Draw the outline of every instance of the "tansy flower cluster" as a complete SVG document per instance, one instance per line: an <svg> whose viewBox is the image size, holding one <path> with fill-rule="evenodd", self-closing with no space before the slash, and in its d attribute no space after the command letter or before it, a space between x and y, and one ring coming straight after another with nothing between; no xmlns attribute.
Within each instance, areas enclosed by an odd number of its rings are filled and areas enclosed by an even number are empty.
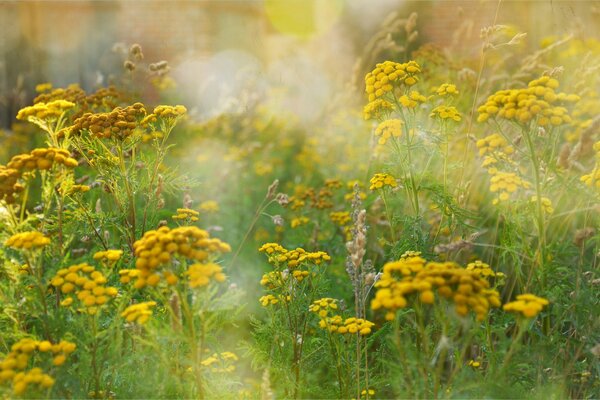
<svg viewBox="0 0 600 400"><path fill-rule="evenodd" d="M178 208L177 210L177 214L171 217L175 220L186 220L190 222L196 222L200 219L198 217L200 212L186 208Z"/></svg>
<svg viewBox="0 0 600 400"><path fill-rule="evenodd" d="M554 210L551 200L545 197L541 197L541 203L542 211L547 214L551 214L555 211ZM531 203L537 203L538 199L537 196L532 196L530 200Z"/></svg>
<svg viewBox="0 0 600 400"><path fill-rule="evenodd" d="M543 308L549 304L548 300L531 294L523 294L517 296L517 300L512 302L507 303L502 307L505 311L523 315L526 318L532 318L539 314L543 309Z"/></svg>
<svg viewBox="0 0 600 400"><path fill-rule="evenodd" d="M412 86L418 82L418 74L421 72L420 67L414 60L407 63L398 63L390 61L376 64L376 68L365 75L365 91L368 95L369 103L390 92L394 89L394 85L403 85Z"/></svg>
<svg viewBox="0 0 600 400"><path fill-rule="evenodd" d="M17 233L6 240L4 244L5 246L17 249L22 249L26 250L34 248L41 248L51 243L50 239L46 237L41 233L37 231L29 231L27 232Z"/></svg>
<svg viewBox="0 0 600 400"><path fill-rule="evenodd" d="M262 276L260 283L261 285L266 287L269 289L274 289L282 286L284 282L288 275L287 271L281 272L283 271L270 271Z"/></svg>
<svg viewBox="0 0 600 400"><path fill-rule="evenodd" d="M148 286L157 286L163 277L169 285L175 284L178 280L176 275L169 268L161 271L160 267L169 265L176 256L200 262L207 262L214 253L223 253L231 250L229 245L216 238L210 238L208 232L193 226L183 226L172 229L164 226L156 230L152 230L145 233L142 238L134 243L134 251L136 258L136 268L140 271L136 278L135 287L139 289ZM220 267L211 264L204 268L196 264L190 268L189 275L191 282L200 287L207 277L214 277L221 280Z"/></svg>
<svg viewBox="0 0 600 400"><path fill-rule="evenodd" d="M493 200L493 204L497 204L501 201L505 201L509 199L511 194L517 191L518 188L522 188L526 189L530 187L530 183L521 178L514 173L497 171L490 179L490 191L493 193L497 193L497 198Z"/></svg>
<svg viewBox="0 0 600 400"><path fill-rule="evenodd" d="M470 310L476 313L477 320L483 320L491 307L497 307L501 305L498 292L489 288L489 282L477 272L465 269L454 263L450 262L441 263L435 262L428 262L419 256L402 259L385 264L381 279L375 283L377 291L370 305L373 310L385 309L387 312L385 318L393 321L397 310L408 306L409 297L414 297L424 304L434 304L437 295L453 303L457 314L465 317Z"/></svg>
<svg viewBox="0 0 600 400"><path fill-rule="evenodd" d="M309 306L309 311L318 314L321 319L322 319L328 316L330 312L334 313L338 308L337 300L332 298L322 298L315 301Z"/></svg>
<svg viewBox="0 0 600 400"><path fill-rule="evenodd" d="M352 317L342 320L342 316L336 315L336 316L324 318L320 320L319 325L322 329L326 329L332 332L342 334L355 334L357 333L363 336L369 335L372 331L372 327L376 324L365 319Z"/></svg>
<svg viewBox="0 0 600 400"><path fill-rule="evenodd" d="M70 157L70 153L66 149L52 148L40 148L32 150L29 154L22 154L14 156L7 164L6 167L21 171L28 170L48 170L55 164L60 164L72 169L78 165L78 163L74 158Z"/></svg>
<svg viewBox="0 0 600 400"><path fill-rule="evenodd" d="M147 113L142 103L136 103L125 108L117 107L113 111L105 113L86 113L75 120L74 124L71 128L71 133L78 134L83 130L89 131L91 135L101 138L115 138L122 140L132 135L138 125L137 121Z"/></svg>
<svg viewBox="0 0 600 400"><path fill-rule="evenodd" d="M485 263L480 260L476 260L476 261L468 263L466 267L467 270L475 272L486 278L490 277L499 278L504 278L505 274L501 272L497 272L493 271L489 264Z"/></svg>
<svg viewBox="0 0 600 400"><path fill-rule="evenodd" d="M51 285L62 292L66 297L60 304L65 307L70 306L74 301L72 294L86 307L86 312L93 315L97 312L97 307L106 304L110 299L117 296L118 290L114 287L106 287L107 279L103 274L92 266L83 263L65 268L58 271L51 281Z"/></svg>
<svg viewBox="0 0 600 400"><path fill-rule="evenodd" d="M40 341L28 338L24 338L12 346L10 351L0 363L0 383L12 380L13 391L15 395L20 395L24 393L30 385L38 385L42 388L49 388L53 386L55 381L50 375L44 373L41 369L37 367L27 370L29 363L35 352L50 354L53 358L53 365L58 366L62 365L70 354L77 348L75 344L64 340L54 345L49 341Z"/></svg>
<svg viewBox="0 0 600 400"><path fill-rule="evenodd" d="M594 150L596 153L596 163L594 169L588 174L584 175L579 179L588 186L593 187L600 189L600 140L593 145Z"/></svg>
<svg viewBox="0 0 600 400"><path fill-rule="evenodd" d="M482 156L489 153L494 153L501 152L509 155L514 153L514 148L507 143L506 139L497 133L489 135L482 139L477 140L476 146L479 150L479 155Z"/></svg>
<svg viewBox="0 0 600 400"><path fill-rule="evenodd" d="M454 106L447 106L441 105L434 108L430 114L430 117L435 118L439 118L443 120L450 119L456 122L460 122L462 118L460 114Z"/></svg>
<svg viewBox="0 0 600 400"><path fill-rule="evenodd" d="M211 213L218 212L219 210L219 206L217 202L213 200L209 200L202 202L199 206L199 210L202 212L207 213Z"/></svg>
<svg viewBox="0 0 600 400"><path fill-rule="evenodd" d="M389 119L380 123L375 130L375 136L379 137L378 143L381 145L385 144L390 137L398 138L402 135L402 131L403 121L399 119Z"/></svg>
<svg viewBox="0 0 600 400"><path fill-rule="evenodd" d="M559 83L556 79L545 76L530 82L527 88L517 89L501 90L490 96L483 105L478 108L479 115L478 121L483 122L491 118L503 118L524 124L528 124L533 118L538 118L537 122L541 126L551 125L556 126L572 122L567 109L560 104L579 101L579 96L572 94L556 93L554 89L558 88Z"/></svg>
<svg viewBox="0 0 600 400"><path fill-rule="evenodd" d="M410 93L400 96L398 99L399 103L404 107L412 109L416 108L419 104L423 103L428 99L423 95L422 95L417 91L412 90Z"/></svg>
<svg viewBox="0 0 600 400"><path fill-rule="evenodd" d="M110 250L96 252L93 256L94 261L95 260L100 260L104 262L113 263L117 261L121 258L123 252L122 250L108 249Z"/></svg>
<svg viewBox="0 0 600 400"><path fill-rule="evenodd" d="M273 295L272 294L268 294L261 297L260 297L259 301L262 306L265 307L269 306L270 305L274 305L278 303L279 301L279 299Z"/></svg>
<svg viewBox="0 0 600 400"><path fill-rule="evenodd" d="M24 186L18 181L21 177L21 173L19 170L12 168L7 168L6 166L0 165L0 200L4 200L8 204L13 204L15 201L15 195L20 192L24 190Z"/></svg>
<svg viewBox="0 0 600 400"><path fill-rule="evenodd" d="M390 102L386 100L381 99L377 99L370 102L363 108L363 116L365 120L374 119L381 119L387 116L394 109L394 105Z"/></svg>
<svg viewBox="0 0 600 400"><path fill-rule="evenodd" d="M386 186L392 187L396 187L397 183L396 178L389 174L385 173L376 173L370 180L370 190L375 190L380 189Z"/></svg>
<svg viewBox="0 0 600 400"><path fill-rule="evenodd" d="M292 229L308 224L310 222L309 218L302 216L298 217L293 218L290 222L290 225Z"/></svg>
<svg viewBox="0 0 600 400"><path fill-rule="evenodd" d="M442 96L454 95L458 95L460 93L459 92L454 84L445 83L434 89L437 95Z"/></svg>
<svg viewBox="0 0 600 400"><path fill-rule="evenodd" d="M177 118L185 114L187 111L186 107L182 105L171 106L165 105L159 105L153 109L153 114L161 118Z"/></svg>
<svg viewBox="0 0 600 400"><path fill-rule="evenodd" d="M322 251L312 252L308 252L300 247L292 250L288 250L276 243L267 243L259 248L259 251L269 255L268 261L277 267L284 264L291 270L296 268L305 263L309 264L318 265L331 260L331 258L327 253Z"/></svg>
<svg viewBox="0 0 600 400"><path fill-rule="evenodd" d="M209 357L200 362L202 366L209 367L212 372L222 373L225 372L231 372L235 371L236 367L234 363L239 360L238 356L232 352L224 352L220 353L214 353Z"/></svg>
<svg viewBox="0 0 600 400"><path fill-rule="evenodd" d="M340 226L344 226L350 223L352 219L349 211L340 211L338 212L331 212L330 214L330 218L332 222Z"/></svg>
<svg viewBox="0 0 600 400"><path fill-rule="evenodd" d="M66 111L74 107L76 105L70 101L62 100L56 100L46 103L40 102L22 109L18 112L17 117L18 120L28 120L31 118L48 121L57 119Z"/></svg>
<svg viewBox="0 0 600 400"><path fill-rule="evenodd" d="M156 306L157 303L154 301L143 302L134 304L129 306L121 313L121 317L125 318L126 322L134 322L141 325L145 324L149 319L152 314L152 308Z"/></svg>
<svg viewBox="0 0 600 400"><path fill-rule="evenodd" d="M189 283L191 288L203 287L208 285L213 280L220 283L225 282L226 277L222 270L221 266L211 262L206 263L196 263L191 265L185 273L189 278Z"/></svg>

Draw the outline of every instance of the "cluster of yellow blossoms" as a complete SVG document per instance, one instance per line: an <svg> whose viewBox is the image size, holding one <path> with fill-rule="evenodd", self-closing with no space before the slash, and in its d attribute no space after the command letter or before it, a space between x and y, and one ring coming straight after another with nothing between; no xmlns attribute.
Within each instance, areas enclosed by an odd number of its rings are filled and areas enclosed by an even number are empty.
<svg viewBox="0 0 600 400"><path fill-rule="evenodd" d="M322 329L326 329L331 332L342 334L354 334L358 333L362 336L368 335L372 332L372 328L375 324L372 322L365 319L352 317L344 320L338 315L321 319L319 325Z"/></svg>
<svg viewBox="0 0 600 400"><path fill-rule="evenodd" d="M383 188L384 186L395 187L397 186L396 178L389 174L385 173L376 173L370 180L370 190L375 190Z"/></svg>
<svg viewBox="0 0 600 400"><path fill-rule="evenodd" d="M225 372L231 372L235 371L236 367L234 363L240 359L235 353L231 352L223 352L221 353L214 353L210 356L202 361L201 362L202 366L209 367L212 372L222 373Z"/></svg>
<svg viewBox="0 0 600 400"><path fill-rule="evenodd" d="M222 270L221 266L211 262L206 263L196 263L191 265L185 273L189 278L190 287L194 288L206 286L213 280L220 283L225 281L226 277Z"/></svg>
<svg viewBox="0 0 600 400"><path fill-rule="evenodd" d="M600 189L600 140L593 145L594 150L596 153L596 163L594 169L588 174L584 175L579 179L588 186L593 187Z"/></svg>
<svg viewBox="0 0 600 400"><path fill-rule="evenodd" d="M408 297L414 294L422 304L434 304L437 295L454 303L456 313L461 316L466 316L470 309L475 313L478 320L483 320L491 307L500 307L499 292L492 290L488 281L477 272L463 268L453 262L428 262L417 255L416 257L407 257L384 265L382 277L375 284L377 291L371 304L372 310L387 309L385 319L390 320L394 319L397 310L408 306Z"/></svg>
<svg viewBox="0 0 600 400"><path fill-rule="evenodd" d="M117 107L113 111L105 113L86 113L75 120L74 124L71 128L71 132L77 134L83 130L87 130L94 136L101 138L116 138L122 140L132 135L138 125L137 121L147 113L142 103L136 103L125 108Z"/></svg>
<svg viewBox="0 0 600 400"><path fill-rule="evenodd" d="M408 108L416 108L419 104L424 103L427 99L426 97L418 92L413 90L408 93L410 94L399 96L398 100L401 105Z"/></svg>
<svg viewBox="0 0 600 400"><path fill-rule="evenodd" d="M40 248L50 244L50 239L46 237L41 233L37 231L29 231L27 232L17 233L6 240L4 244L5 246L10 247L17 249L22 249L27 250L33 248Z"/></svg>
<svg viewBox="0 0 600 400"><path fill-rule="evenodd" d="M102 273L86 263L83 263L65 268L59 270L51 280L51 285L60 290L63 294L68 295L74 293L77 298L86 308L86 312L93 315L97 312L97 307L105 304L112 298L116 297L118 293L117 287L106 287L107 279ZM66 307L70 306L74 301L73 296L68 296L59 304Z"/></svg>
<svg viewBox="0 0 600 400"><path fill-rule="evenodd" d="M454 84L445 83L436 88L435 90L436 94L440 96L454 95L458 95L460 93L459 92Z"/></svg>
<svg viewBox="0 0 600 400"><path fill-rule="evenodd" d="M331 212L330 214L330 218L332 222L340 226L344 226L350 223L352 219L349 211L340 211L338 212Z"/></svg>
<svg viewBox="0 0 600 400"><path fill-rule="evenodd" d="M209 200L202 202L199 206L199 210L202 212L207 213L211 213L218 212L219 210L219 206L217 202L213 200Z"/></svg>
<svg viewBox="0 0 600 400"><path fill-rule="evenodd" d="M478 108L479 115L478 121L483 122L490 118L503 118L526 124L538 117L537 123L541 126L551 125L556 126L572 122L567 109L560 104L578 102L579 96L573 94L557 93L553 90L560 85L556 79L546 76L530 81L527 88L517 89L501 90L490 96L483 105Z"/></svg>
<svg viewBox="0 0 600 400"><path fill-rule="evenodd" d="M499 152L510 155L510 154L514 153L514 148L507 143L506 139L497 133L489 135L482 139L480 139L476 142L476 146L479 150L479 155L482 156L489 153L493 154Z"/></svg>
<svg viewBox="0 0 600 400"><path fill-rule="evenodd" d="M496 272L491 269L490 265L479 260L475 261L467 264L466 269L477 273L484 277L492 277L501 279L505 278L505 274L502 272Z"/></svg>
<svg viewBox="0 0 600 400"><path fill-rule="evenodd" d="M456 122L460 122L462 118L460 114L454 106L447 106L441 105L434 108L430 114L430 117L435 118L439 118L443 120L446 119L450 119Z"/></svg>
<svg viewBox="0 0 600 400"><path fill-rule="evenodd" d="M309 306L309 311L318 314L320 318L324 318L328 316L330 311L333 313L338 309L337 300L332 298L322 298L315 301Z"/></svg>
<svg viewBox="0 0 600 400"><path fill-rule="evenodd" d="M414 60L407 63L398 63L390 61L376 64L376 68L365 75L365 91L368 95L369 103L383 96L387 93L392 92L396 83L398 85L403 84L408 86L412 86L418 82L418 74L421 72L420 67Z"/></svg>
<svg viewBox="0 0 600 400"><path fill-rule="evenodd" d="M386 100L381 99L377 99L370 102L364 107L363 112L364 119L367 120L374 118L375 119L381 119L389 114L394 109L394 105L390 102Z"/></svg>
<svg viewBox="0 0 600 400"><path fill-rule="evenodd" d="M157 303L154 301L143 302L134 304L129 306L121 313L121 317L125 318L127 322L134 322L141 325L145 324L149 319L152 314L152 308L156 306Z"/></svg>
<svg viewBox="0 0 600 400"><path fill-rule="evenodd" d="M542 211L547 214L551 214L554 212L554 208L552 203L551 200L545 197L542 197L541 200ZM537 196L532 196L530 200L531 203L537 203Z"/></svg>
<svg viewBox="0 0 600 400"><path fill-rule="evenodd" d="M69 101L63 100L57 100L46 103L40 102L22 109L18 112L17 117L18 120L29 120L31 117L39 120L56 120L66 111L74 107L76 105Z"/></svg>
<svg viewBox="0 0 600 400"><path fill-rule="evenodd" d="M93 256L93 259L98 261L98 260L109 263L113 263L117 261L121 258L123 252L122 250L108 249L110 250L96 252Z"/></svg>
<svg viewBox="0 0 600 400"><path fill-rule="evenodd" d="M399 119L389 119L380 123L375 130L375 136L379 137L378 143L381 145L385 144L389 138L398 138L402 135L402 131L403 121Z"/></svg>
<svg viewBox="0 0 600 400"><path fill-rule="evenodd" d="M51 168L53 164L61 164L69 168L74 168L79 164L74 158L70 157L70 153L66 149L56 148L38 148L33 150L28 154L22 154L14 156L5 167L20 170L47 170Z"/></svg>
<svg viewBox="0 0 600 400"><path fill-rule="evenodd" d="M308 252L300 247L292 250L288 250L276 243L267 243L259 248L259 251L269 255L268 261L277 267L284 264L291 270L296 268L305 263L319 265L326 261L330 261L331 257L327 253L322 251Z"/></svg>
<svg viewBox="0 0 600 400"><path fill-rule="evenodd" d="M40 341L28 338L24 338L11 346L11 350L0 363L0 383L12 380L13 389L14 395L21 395L26 391L29 385L38 385L42 388L51 388L54 384L54 379L37 367L27 370L26 369L35 352L51 354L53 358L53 363L56 367L62 365L66 360L68 355L77 349L75 344L64 340L56 344L46 341Z"/></svg>
<svg viewBox="0 0 600 400"><path fill-rule="evenodd" d="M21 172L13 168L7 168L6 166L0 165L0 200L5 200L7 204L13 204L15 201L15 195L20 192L24 190L24 186L18 181L21 177Z"/></svg>
<svg viewBox="0 0 600 400"><path fill-rule="evenodd" d="M530 187L530 183L522 179L515 173L497 171L490 179L490 192L498 194L497 198L493 200L493 204L497 204L501 201L505 201L509 199L511 194L517 191L519 187L526 189Z"/></svg>
<svg viewBox="0 0 600 400"><path fill-rule="evenodd" d="M506 304L502 307L505 311L512 312L518 314L522 314L526 318L532 318L539 314L543 309L543 308L549 304L548 300L531 294L523 294L517 296L517 300Z"/></svg>
<svg viewBox="0 0 600 400"><path fill-rule="evenodd" d="M159 117L164 118L177 118L185 114L187 111L186 107L182 105L171 106L165 105L159 105L153 109L153 114Z"/></svg>
<svg viewBox="0 0 600 400"><path fill-rule="evenodd" d="M308 224L310 222L309 218L302 216L298 217L296 217L291 220L290 223L291 228L294 229L301 226Z"/></svg>
<svg viewBox="0 0 600 400"><path fill-rule="evenodd" d="M171 217L175 220L186 220L190 222L196 222L200 219L198 217L200 212L186 208L178 208L177 210L177 214Z"/></svg>
<svg viewBox="0 0 600 400"><path fill-rule="evenodd" d="M161 271L160 267L170 265L173 259L178 256L203 263L208 261L212 254L227 252L231 250L229 245L216 238L210 238L208 232L193 226L183 226L172 229L165 226L156 230L152 230L145 233L142 238L134 243L134 252L137 259L136 264L137 273L135 287L139 289L148 286L157 286L161 280L161 274L168 284L175 284L179 278L170 270L165 268ZM219 266L208 262L204 268L201 264L195 264L190 267L188 272L190 283L196 286L203 286L206 278L213 278L218 281L222 280ZM127 275L121 274L122 281L124 276L133 277L128 270Z"/></svg>

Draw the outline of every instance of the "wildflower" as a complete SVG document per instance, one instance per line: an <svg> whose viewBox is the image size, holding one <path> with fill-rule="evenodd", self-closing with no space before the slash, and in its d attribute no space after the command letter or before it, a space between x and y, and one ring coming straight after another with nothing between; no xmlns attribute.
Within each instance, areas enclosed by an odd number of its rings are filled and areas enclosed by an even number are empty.
<svg viewBox="0 0 600 400"><path fill-rule="evenodd" d="M199 210L202 212L209 213L219 212L219 206L217 202L212 200L202 202L199 206Z"/></svg>
<svg viewBox="0 0 600 400"><path fill-rule="evenodd" d="M39 103L20 109L17 115L17 120L27 120L52 121L56 120L62 116L64 112L74 107L76 105L70 101L62 100L55 100L48 103Z"/></svg>
<svg viewBox="0 0 600 400"><path fill-rule="evenodd" d="M542 211L547 214L551 214L555 211L554 210L551 200L545 197L542 197L541 200ZM537 203L537 196L532 196L530 200L531 203Z"/></svg>
<svg viewBox="0 0 600 400"><path fill-rule="evenodd" d="M556 126L572 122L572 118L563 104L577 102L580 96L572 94L556 93L555 89L560 85L556 79L546 76L530 81L527 88L517 89L501 90L490 96L483 105L478 108L479 115L478 122L483 122L490 118L502 118L523 124L527 124L535 118L540 126L552 125Z"/></svg>
<svg viewBox="0 0 600 400"><path fill-rule="evenodd" d="M0 165L0 200L4 200L7 204L11 204L15 202L15 195L23 191L25 187L18 181L21 177L21 173L19 170Z"/></svg>
<svg viewBox="0 0 600 400"><path fill-rule="evenodd" d="M442 96L448 96L457 95L460 93L459 92L454 84L445 83L434 89L437 95Z"/></svg>
<svg viewBox="0 0 600 400"><path fill-rule="evenodd" d="M134 304L129 306L121 313L121 317L125 318L129 322L134 322L141 325L145 324L149 319L152 314L151 308L155 307L157 303L154 301L143 302Z"/></svg>
<svg viewBox="0 0 600 400"><path fill-rule="evenodd" d="M212 372L220 373L231 372L235 371L236 368L235 363L240 359L235 353L231 352L224 352L220 353L215 353L200 362L202 366L209 367Z"/></svg>
<svg viewBox="0 0 600 400"><path fill-rule="evenodd" d="M374 119L380 119L387 115L395 109L392 103L386 100L380 99L375 99L367 104L363 109L363 115L365 120Z"/></svg>
<svg viewBox="0 0 600 400"><path fill-rule="evenodd" d="M65 307L72 305L75 296L85 308L86 312L92 315L96 313L99 307L107 303L110 299L117 296L118 290L114 287L106 287L107 279L102 273L86 263L82 263L58 270L54 277L51 279L50 284L65 295L65 300L60 304ZM66 298L71 298L71 301L67 301Z"/></svg>
<svg viewBox="0 0 600 400"><path fill-rule="evenodd" d="M366 396L368 394L370 396L374 396L375 394L376 393L374 389L368 388L370 389L363 389L361 392L361 396Z"/></svg>
<svg viewBox="0 0 600 400"><path fill-rule="evenodd" d="M478 361L474 360L469 360L468 365L474 368L475 369L479 368L481 365L482 364Z"/></svg>
<svg viewBox="0 0 600 400"><path fill-rule="evenodd" d="M430 117L435 118L439 118L443 120L450 119L456 122L460 122L462 118L460 114L455 107L451 106L438 106L431 111Z"/></svg>
<svg viewBox="0 0 600 400"><path fill-rule="evenodd" d="M292 219L290 222L290 224L293 229L298 227L304 225L308 224L310 221L307 217L301 216L302 217L297 217Z"/></svg>
<svg viewBox="0 0 600 400"><path fill-rule="evenodd" d="M421 72L420 67L414 60L407 63L398 63L390 61L376 64L376 68L374 69L365 76L365 92L367 93L370 103L388 93L392 92L395 86L403 85L412 86L418 82L418 74Z"/></svg>
<svg viewBox="0 0 600 400"><path fill-rule="evenodd" d="M401 105L405 107L413 109L417 107L420 103L424 103L427 100L425 96L421 95L419 92L415 91L410 91L409 95L404 95L400 96L398 100Z"/></svg>
<svg viewBox="0 0 600 400"><path fill-rule="evenodd" d="M497 204L501 201L507 201L512 193L516 192L519 187L524 188L529 188L531 184L521 178L514 173L502 172L499 171L490 178L490 192L498 194L497 198L493 200L493 204Z"/></svg>
<svg viewBox="0 0 600 400"><path fill-rule="evenodd" d="M351 217L350 212L346 211L342 211L338 212L331 212L330 214L330 218L332 222L340 226L344 226L350 223L352 218Z"/></svg>
<svg viewBox="0 0 600 400"><path fill-rule="evenodd" d="M397 186L396 178L389 174L385 173L377 173L370 179L370 190L380 189L386 186L395 187Z"/></svg>
<svg viewBox="0 0 600 400"><path fill-rule="evenodd" d="M321 319L322 319L328 316L329 312L335 312L338 308L337 300L332 298L322 298L315 301L309 306L309 311L318 314Z"/></svg>
<svg viewBox="0 0 600 400"><path fill-rule="evenodd" d="M484 277L492 277L501 279L505 277L505 274L501 272L496 272L491 269L490 265L479 260L477 260L467 264L466 269L470 271L474 271Z"/></svg>
<svg viewBox="0 0 600 400"><path fill-rule="evenodd" d="M526 318L532 318L539 314L543 309L543 308L549 304L548 300L531 294L523 294L517 296L517 300L506 304L503 307L504 311L511 312L518 314L522 314Z"/></svg>
<svg viewBox="0 0 600 400"><path fill-rule="evenodd" d="M495 133L477 141L476 145L479 150L479 155L482 156L488 153L495 153L499 151L509 155L514 152L514 148L507 143L506 139L499 134Z"/></svg>
<svg viewBox="0 0 600 400"><path fill-rule="evenodd" d="M46 389L52 387L56 381L49 375L44 373L42 369L38 367L27 369L31 359L34 357L34 353L38 352L40 357L47 353L47 357L52 357L53 365L58 366L64 364L68 357L76 348L76 344L63 340L55 344L48 341L40 341L29 338L25 338L12 345L11 350L4 359L0 360L0 384L6 381L12 381L13 395L20 396L32 385L38 385L39 388Z"/></svg>
<svg viewBox="0 0 600 400"><path fill-rule="evenodd" d="M93 136L100 138L115 138L122 140L132 135L138 124L138 120L147 113L142 103L136 103L125 108L117 107L113 111L106 113L86 113L75 120L74 124L71 128L71 133L75 134L79 134L83 131L87 131Z"/></svg>
<svg viewBox="0 0 600 400"><path fill-rule="evenodd" d="M109 263L113 263L117 261L122 257L123 251L121 250L108 249L110 250L96 252L93 256L94 261L95 260L101 260Z"/></svg>
<svg viewBox="0 0 600 400"><path fill-rule="evenodd" d="M263 307L266 307L270 305L274 305L278 303L279 301L274 295L268 294L269 295L262 296L259 300L259 301Z"/></svg>
<svg viewBox="0 0 600 400"><path fill-rule="evenodd" d="M370 305L373 310L383 309L387 311L385 318L391 321L395 316L395 312L399 309L407 307L411 298L415 298L423 304L433 304L437 297L453 302L457 315L466 316L470 309L476 314L477 320L483 320L491 307L500 307L499 292L489 289L490 283L478 273L470 270L465 269L454 263L448 262L443 263L429 262L419 256L414 256L401 259L384 265L382 277L375 284L377 291Z"/></svg>
<svg viewBox="0 0 600 400"><path fill-rule="evenodd" d="M191 265L186 273L189 277L190 283L190 287L194 288L206 286L213 280L220 283L225 281L226 277L223 273L221 268L218 264L212 263L198 263Z"/></svg>
<svg viewBox="0 0 600 400"><path fill-rule="evenodd" d="M51 148L38 148L33 150L27 154L22 154L14 156L6 165L7 168L23 171L40 170L49 170L55 164L61 164L68 168L74 168L79 164L74 158L70 157L70 153L65 149L49 147Z"/></svg>
<svg viewBox="0 0 600 400"><path fill-rule="evenodd" d="M198 218L199 212L197 211L186 208L178 208L177 210L177 214L171 217L175 220L185 220L189 222L196 222L200 219Z"/></svg>
<svg viewBox="0 0 600 400"><path fill-rule="evenodd" d="M41 233L37 231L30 231L26 232L18 233L12 236L5 241L4 246L11 247L17 249L22 249L27 250L37 248L41 248L49 244L50 244L50 239L46 237Z"/></svg>
<svg viewBox="0 0 600 400"><path fill-rule="evenodd" d="M362 336L366 336L372 332L372 328L375 324L372 322L365 319L352 317L344 320L343 324L340 324L335 331L336 332L342 334L347 334L345 333L354 334L359 334Z"/></svg>
<svg viewBox="0 0 600 400"><path fill-rule="evenodd" d="M375 135L379 137L378 144L382 145L386 143L388 139L392 137L397 138L402 135L402 129L403 121L396 119L390 119L384 121L379 124L375 130Z"/></svg>
<svg viewBox="0 0 600 400"><path fill-rule="evenodd" d="M38 93L42 93L48 91L50 91L52 88L52 84L50 83L43 83L36 85L35 90Z"/></svg>
<svg viewBox="0 0 600 400"><path fill-rule="evenodd" d="M186 273L190 279L191 287L204 286L206 278L212 278L218 281L225 280L221 272L221 267L209 261L211 256L216 253L223 253L232 250L229 245L216 238L211 238L207 232L194 226L182 226L172 229L164 226L156 230L147 231L133 246L136 259L136 269L140 271L136 277L136 288L141 289L147 285L156 286L163 278L169 285L177 281L177 277L170 268L174 257L179 256L198 262L190 267ZM129 273L123 276L132 277Z"/></svg>

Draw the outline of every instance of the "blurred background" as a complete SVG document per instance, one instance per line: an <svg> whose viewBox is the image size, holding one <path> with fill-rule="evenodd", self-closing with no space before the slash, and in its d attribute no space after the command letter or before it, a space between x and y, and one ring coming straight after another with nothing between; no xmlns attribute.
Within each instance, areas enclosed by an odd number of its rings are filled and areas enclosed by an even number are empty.
<svg viewBox="0 0 600 400"><path fill-rule="evenodd" d="M50 82L57 88L76 82L86 91L109 84L116 74L122 73L124 56L132 43L141 44L146 62L168 61L176 99L203 116L218 115L232 98L239 97L243 79L252 79L254 88L274 83L287 89L287 98L280 105L292 108L301 120L317 115L337 88L354 83L363 72L360 61L364 51L377 36L386 20L396 15L406 18L413 12L418 13L418 43L434 42L442 46L449 46L461 52L460 57L471 54L476 58L480 50L480 29L493 23L514 25L516 31L528 32L528 42L536 46L548 35L562 36L570 34L596 38L600 29L600 1L414 1L392 0L319 0L123 1L0 1L0 128L10 128L19 109L31 103L37 83ZM386 41L385 34L378 40Z"/></svg>

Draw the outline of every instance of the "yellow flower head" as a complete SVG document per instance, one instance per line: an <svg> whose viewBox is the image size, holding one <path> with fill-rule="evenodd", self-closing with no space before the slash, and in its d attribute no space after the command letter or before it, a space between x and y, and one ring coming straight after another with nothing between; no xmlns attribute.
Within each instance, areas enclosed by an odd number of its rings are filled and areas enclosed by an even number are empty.
<svg viewBox="0 0 600 400"><path fill-rule="evenodd" d="M370 190L375 190L384 188L386 186L392 187L396 187L397 183L396 178L389 174L385 173L377 173L370 179Z"/></svg>
<svg viewBox="0 0 600 400"><path fill-rule="evenodd" d="M543 298L536 296L532 294L523 294L517 296L517 300L506 304L502 307L505 311L514 313L519 314L526 318L532 318L538 315L543 309L543 308L549 304L549 301Z"/></svg>
<svg viewBox="0 0 600 400"><path fill-rule="evenodd" d="M375 130L375 136L379 137L378 143L382 145L386 143L389 138L398 138L402 135L402 131L403 121L396 119L391 119L383 121L379 124Z"/></svg>
<svg viewBox="0 0 600 400"><path fill-rule="evenodd" d="M46 237L41 233L37 231L31 231L27 232L18 233L12 236L5 241L4 246L11 247L17 249L29 250L30 249L41 248L49 244L50 244L50 239Z"/></svg>

